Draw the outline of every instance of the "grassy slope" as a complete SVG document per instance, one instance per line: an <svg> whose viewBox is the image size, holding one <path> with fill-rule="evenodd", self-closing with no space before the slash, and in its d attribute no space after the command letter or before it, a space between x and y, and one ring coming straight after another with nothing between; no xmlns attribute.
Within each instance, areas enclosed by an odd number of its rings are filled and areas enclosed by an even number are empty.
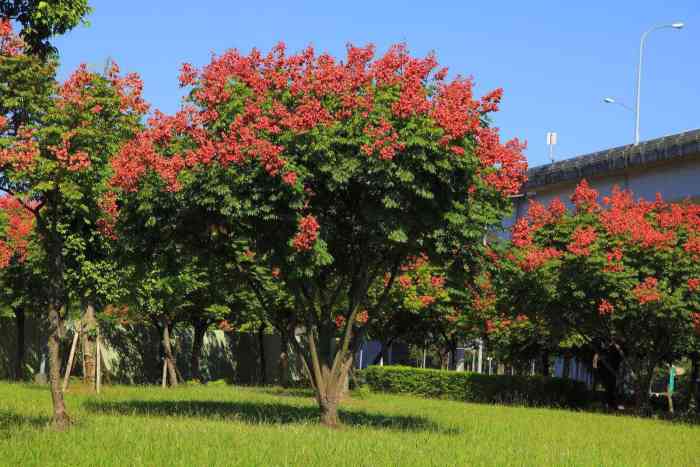
<svg viewBox="0 0 700 467"><path fill-rule="evenodd" d="M77 424L69 433L56 433L44 428L50 408L49 392L45 387L0 383L0 465L142 465L193 466L197 465L382 466L432 465L437 466L573 465L648 466L670 465L687 466L700 465L700 427L673 425L666 422L553 410L503 407L374 394L365 399L355 399L345 402L343 416L347 427L336 432L317 426L317 412L312 400L304 395L277 394L272 390L219 386L164 390L152 387L108 387L101 397L68 393L68 407Z"/></svg>

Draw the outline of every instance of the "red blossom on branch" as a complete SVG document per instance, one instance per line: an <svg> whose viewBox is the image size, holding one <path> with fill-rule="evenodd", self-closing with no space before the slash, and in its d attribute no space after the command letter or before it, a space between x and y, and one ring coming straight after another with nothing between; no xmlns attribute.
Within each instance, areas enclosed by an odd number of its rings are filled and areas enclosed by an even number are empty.
<svg viewBox="0 0 700 467"><path fill-rule="evenodd" d="M318 237L319 225L316 219L313 215L307 215L299 220L297 233L293 239L292 244L297 251L307 251L312 249Z"/></svg>
<svg viewBox="0 0 700 467"><path fill-rule="evenodd" d="M590 187L587 180L583 179L576 188L573 195L571 196L571 200L578 212L592 212L598 210L599 206L597 201L598 197L598 191Z"/></svg>
<svg viewBox="0 0 700 467"><path fill-rule="evenodd" d="M586 256L590 255L590 247L597 237L596 231L594 227L589 226L587 227L579 227L572 233L572 241L567 246L568 251L578 256Z"/></svg>
<svg viewBox="0 0 700 467"><path fill-rule="evenodd" d="M598 312L600 316L604 316L612 314L614 310L614 306L607 300L606 299L602 299L598 307Z"/></svg>
<svg viewBox="0 0 700 467"><path fill-rule="evenodd" d="M647 277L644 281L635 287L633 294L642 305L653 302L661 300L661 293L657 288L658 280L653 277Z"/></svg>

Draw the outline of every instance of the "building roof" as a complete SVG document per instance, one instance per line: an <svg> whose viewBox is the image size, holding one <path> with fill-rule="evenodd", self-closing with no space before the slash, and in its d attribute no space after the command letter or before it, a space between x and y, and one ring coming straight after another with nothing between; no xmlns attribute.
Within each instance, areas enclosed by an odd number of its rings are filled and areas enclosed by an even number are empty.
<svg viewBox="0 0 700 467"><path fill-rule="evenodd" d="M528 181L522 191L543 186L569 182L577 182L582 178L591 178L623 171L635 167L639 167L691 158L700 157L700 129L689 131L642 142L638 145L632 144L609 149L564 160L545 165L534 167L528 170Z"/></svg>

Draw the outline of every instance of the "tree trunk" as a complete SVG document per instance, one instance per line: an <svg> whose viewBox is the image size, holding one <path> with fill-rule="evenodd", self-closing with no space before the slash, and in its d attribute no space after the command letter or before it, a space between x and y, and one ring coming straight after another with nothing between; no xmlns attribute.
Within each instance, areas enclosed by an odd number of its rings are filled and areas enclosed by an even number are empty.
<svg viewBox="0 0 700 467"><path fill-rule="evenodd" d="M97 333L98 331L94 305L88 301L85 307L82 323L83 337L83 344L82 342L84 366L85 371L83 376L84 382L94 389L96 382L96 351Z"/></svg>
<svg viewBox="0 0 700 467"><path fill-rule="evenodd" d="M194 325L194 333L191 358L191 379L201 381L201 375L200 362L206 331L208 326L207 323L199 322Z"/></svg>
<svg viewBox="0 0 700 467"><path fill-rule="evenodd" d="M22 307L14 309L16 325L16 355L15 372L14 377L16 381L20 381L24 379L24 367L25 345L25 311Z"/></svg>
<svg viewBox="0 0 700 467"><path fill-rule="evenodd" d="M259 357L259 361L260 375L259 382L262 386L267 384L267 366L265 350L265 336L264 332L266 327L265 323L263 323L258 327L257 337L258 337Z"/></svg>
<svg viewBox="0 0 700 467"><path fill-rule="evenodd" d="M545 351L543 351L541 355L542 375L546 377L550 377L550 357L549 352Z"/></svg>
<svg viewBox="0 0 700 467"><path fill-rule="evenodd" d="M700 362L700 352L693 352L691 355L691 363L692 365L690 377L690 390L689 411L698 411L700 408L700 370L699 366Z"/></svg>
<svg viewBox="0 0 700 467"><path fill-rule="evenodd" d="M287 333L283 332L281 335L280 351L279 362L279 384L283 387L288 387L289 383L289 345Z"/></svg>
<svg viewBox="0 0 700 467"><path fill-rule="evenodd" d="M49 362L50 366L49 371L50 386L53 405L53 412L52 425L59 430L65 430L70 424L70 418L66 411L63 393L61 387L61 365L60 350L61 328L62 324L59 310L54 306L50 306L49 311L50 332L48 340L49 358Z"/></svg>
<svg viewBox="0 0 700 467"><path fill-rule="evenodd" d="M571 358L569 355L565 355L563 358L562 378L565 379L569 379L570 368L571 364Z"/></svg>
<svg viewBox="0 0 700 467"><path fill-rule="evenodd" d="M172 349L170 337L170 324L167 319L163 319L162 324L162 342L169 382L172 387L176 387L178 384L177 374L174 355Z"/></svg>
<svg viewBox="0 0 700 467"><path fill-rule="evenodd" d="M321 424L331 428L338 428L341 423L338 416L338 404L340 398L338 394L326 394L325 396L319 399L319 405L321 414L320 417Z"/></svg>

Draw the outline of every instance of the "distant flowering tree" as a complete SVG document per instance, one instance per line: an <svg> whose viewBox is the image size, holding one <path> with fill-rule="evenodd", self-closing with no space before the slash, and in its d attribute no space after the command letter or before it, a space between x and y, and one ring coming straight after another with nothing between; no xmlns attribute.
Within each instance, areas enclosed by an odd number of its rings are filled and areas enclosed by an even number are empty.
<svg viewBox="0 0 700 467"><path fill-rule="evenodd" d="M635 381L638 405L644 405L654 369L696 351L694 336L700 296L700 206L689 203L666 203L658 196L654 202L634 199L632 193L614 188L610 197L599 200L598 193L583 180L572 196L573 211L568 211L560 200L555 200L547 207L532 201L527 216L514 225L511 248L501 253L499 260L503 271L511 275L504 289L512 310L545 320L551 329L564 328L563 335L578 335L601 356L601 363L616 373L620 369L605 358L613 352ZM518 299L518 292L529 288L523 301Z"/></svg>
<svg viewBox="0 0 700 467"><path fill-rule="evenodd" d="M525 178L526 164L518 141L500 144L497 130L488 126L487 115L496 110L501 97L500 89L475 100L470 79L446 80L446 69L437 70L435 57L413 58L403 46L394 46L384 55L376 59L373 47L349 47L344 63L310 48L290 56L281 44L265 55L254 49L248 56L231 49L200 70L184 64L180 78L183 86L191 86L188 104L174 116L155 115L147 129L126 145L114 162L115 183L129 193L159 180L162 190L189 193L193 204L203 206L226 226L226 230L280 272L289 295L294 298L294 328L303 331L302 343L290 338L302 355L318 400L323 424L338 425L337 408L358 341L357 323L366 310L369 318L384 303L407 259L424 253L435 262L481 244L485 230L497 224L509 208L508 196L517 192ZM370 299L369 288L387 274L383 292Z"/></svg>
<svg viewBox="0 0 700 467"><path fill-rule="evenodd" d="M136 75L120 76L115 66L104 77L81 67L61 85L54 80L55 65L24 53L24 45L11 31L6 21L0 27L0 85L3 90L0 100L2 129L0 135L0 188L15 206L21 206L32 218L38 256L44 259L43 268L47 278L43 293L49 325L50 382L54 406L53 422L57 428L65 428L69 423L59 382L61 361L59 347L67 303L97 296L108 299L105 295L113 292L114 273L104 244L111 235L116 205L107 182L111 176L110 158L124 141L132 135L147 107L141 97L141 83ZM12 222L6 226L5 234L12 237L13 227ZM20 246L16 241L10 243L16 252ZM3 265L8 264L4 255Z"/></svg>

